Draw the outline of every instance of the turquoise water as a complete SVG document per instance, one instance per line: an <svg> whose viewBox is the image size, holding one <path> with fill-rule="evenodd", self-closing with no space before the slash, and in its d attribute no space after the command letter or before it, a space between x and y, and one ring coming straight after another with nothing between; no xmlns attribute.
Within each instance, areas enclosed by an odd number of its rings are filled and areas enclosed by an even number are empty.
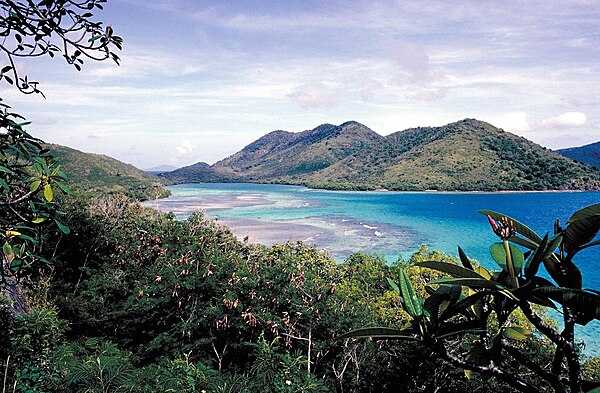
<svg viewBox="0 0 600 393"><path fill-rule="evenodd" d="M486 218L477 212L481 209L490 209L507 214L530 226L541 234L552 230L554 219L559 217L563 223L576 210L589 204L600 203L600 192L456 193L366 192L340 192L316 190L293 186L246 184L189 184L170 187L173 197L156 202L161 210L173 210L183 218L197 207L207 208L208 214L224 221L236 231L236 223L244 223L244 228L251 236L256 233L259 242L264 235L266 244L279 238L269 238L274 232L281 237L287 228L301 240L306 240L330 251L335 258L342 259L353 251L365 250L385 256L389 260L408 255L421 244L455 255L457 245L461 245L468 255L489 267L496 268L489 260L488 246L497 240L490 230ZM583 251L575 262L583 272L584 287L600 289L600 270L596 264L600 259L600 246ZM600 354L600 322L594 321L582 331L588 343L587 352ZM260 228L268 223L283 224L266 234Z"/></svg>

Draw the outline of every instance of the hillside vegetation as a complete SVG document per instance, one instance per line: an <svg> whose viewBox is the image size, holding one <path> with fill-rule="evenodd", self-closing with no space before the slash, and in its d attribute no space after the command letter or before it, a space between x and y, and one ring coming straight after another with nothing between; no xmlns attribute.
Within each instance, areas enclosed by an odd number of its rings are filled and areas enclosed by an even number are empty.
<svg viewBox="0 0 600 393"><path fill-rule="evenodd" d="M419 249L410 259L389 265L382 259L358 253L339 264L323 252L296 242L268 247L239 242L229 230L198 214L183 222L133 203L119 196L72 201L65 207L66 221L71 229L57 248L51 247L46 252L55 254L55 274L30 291L28 310L15 317L6 312L11 300L0 297L0 318L9 334L0 338L0 359L11 353L10 381L14 379L19 392L134 392L145 393L166 392L323 393L362 392L366 393L443 391L448 392L482 391L515 392L505 384L486 377L465 374L463 370L433 357L423 356L418 343L396 341L337 339L342 333L364 326L405 326L410 316L398 307L400 295L387 283L405 270L420 297L430 296L425 287L443 275L416 264L425 261L455 261L440 253ZM515 342L535 353L535 361L551 363L550 348L537 334ZM597 367L593 363L583 371L596 378ZM518 372L522 365L511 361L508 369ZM528 381L540 383L533 374ZM58 239L48 238L49 245Z"/></svg>
<svg viewBox="0 0 600 393"><path fill-rule="evenodd" d="M50 144L48 147L55 161L59 163L62 169L67 175L67 179L71 188L77 192L86 193L123 193L133 198L140 200L152 199L167 196L169 192L163 186L160 179L130 165L104 155L85 153L68 147L54 144Z"/></svg>
<svg viewBox="0 0 600 393"><path fill-rule="evenodd" d="M582 146L558 150L559 153L564 156L570 158L574 160L594 167L600 169L600 142L594 143Z"/></svg>
<svg viewBox="0 0 600 393"><path fill-rule="evenodd" d="M316 188L335 189L440 190L487 191L510 190L600 190L600 171L572 160L523 138L474 119L466 119L440 127L420 127L397 132L384 137L358 122L348 122L338 126L324 124L314 129L298 133L275 131L264 136L233 155L211 166L202 163L200 172L184 168L160 175L174 183L197 182L224 182L231 181L298 184Z"/></svg>

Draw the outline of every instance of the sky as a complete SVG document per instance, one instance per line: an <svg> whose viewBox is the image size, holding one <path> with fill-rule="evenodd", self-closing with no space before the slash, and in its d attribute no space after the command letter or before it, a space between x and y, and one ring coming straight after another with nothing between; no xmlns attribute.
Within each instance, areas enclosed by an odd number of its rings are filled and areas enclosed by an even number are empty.
<svg viewBox="0 0 600 393"><path fill-rule="evenodd" d="M46 97L21 95L1 84L0 97L33 122L29 132L47 141L66 145L88 152L103 153L144 169L162 165L182 166L201 161L212 163L233 153L271 130L303 131L325 123L339 124L353 119L384 135L415 126L439 126L466 118L480 119L554 149L600 141L600 0L455 1L243 0L236 1L168 0L110 0L98 18L108 23L125 41L120 68L112 63L87 64L79 73L59 60L32 60L22 65L31 78L39 80Z"/></svg>

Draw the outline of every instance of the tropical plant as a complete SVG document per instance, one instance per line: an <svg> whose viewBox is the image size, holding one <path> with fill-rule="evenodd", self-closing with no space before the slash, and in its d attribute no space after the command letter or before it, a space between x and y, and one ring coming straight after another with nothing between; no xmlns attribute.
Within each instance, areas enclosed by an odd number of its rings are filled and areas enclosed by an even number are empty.
<svg viewBox="0 0 600 393"><path fill-rule="evenodd" d="M580 352L575 336L575 324L584 325L600 317L600 291L582 288L582 275L573 260L584 249L600 244L600 240L593 240L600 229L600 203L577 211L569 219L565 228L556 220L552 234L541 236L527 226L508 216L488 210L482 211L500 241L489 247L492 258L502 269L498 271L489 271L470 260L460 246L458 251L461 264L441 261L424 261L416 265L443 273L450 277L432 281L429 285L430 296L424 299L416 293L405 269L400 269L396 281L390 280L389 285L399 294L403 310L410 315L410 324L401 328L362 328L346 334L341 338L373 337L379 339L399 339L414 342L456 367L464 369L467 376L477 373L494 378L519 391L534 393L548 391L577 393L591 391L600 387L600 382L582 379ZM546 364L533 354L527 344L528 339L545 342L552 348L553 358ZM561 332L540 312L547 308L555 310L555 314L562 314L563 327ZM542 265L553 283L539 270Z"/></svg>
<svg viewBox="0 0 600 393"><path fill-rule="evenodd" d="M31 136L24 128L30 123L24 121L24 117L16 113L0 97L0 247L0 289L15 285L14 281L20 278L33 276L48 261L40 256L41 238L51 222L63 233L68 233L68 228L62 224L57 213L56 190L67 191L62 172L40 140ZM122 49L122 39L113 33L113 29L94 19L94 10L102 9L107 0L45 0L39 1L1 0L0 8L0 52L4 57L6 65L0 69L0 81L12 86L22 93L43 95L36 82L20 72L18 60L48 56L52 58L59 55L80 71L85 59L99 61L111 59L118 64L119 58L114 51Z"/></svg>

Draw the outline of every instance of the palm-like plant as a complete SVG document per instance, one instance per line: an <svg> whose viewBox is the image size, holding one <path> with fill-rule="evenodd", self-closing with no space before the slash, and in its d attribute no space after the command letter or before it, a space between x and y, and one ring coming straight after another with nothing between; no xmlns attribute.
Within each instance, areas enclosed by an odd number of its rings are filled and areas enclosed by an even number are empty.
<svg viewBox="0 0 600 393"><path fill-rule="evenodd" d="M400 329L384 328L366 328L347 333L341 337L371 337L379 339L400 339L418 342L431 352L468 373L475 372L496 378L520 391L529 392L554 391L558 393L596 392L600 383L582 380L579 353L576 345L574 328L576 324L583 325L600 318L600 292L582 288L582 275L573 258L584 249L600 244L600 240L593 240L600 229L600 203L574 212L563 229L558 219L554 225L553 234L539 235L529 227L508 216L488 210L482 211L500 241L490 247L491 256L503 269L491 272L473 263L459 246L458 251L461 264L435 261L421 262L419 266L446 273L449 277L431 283L429 298L423 299L416 294L404 270L400 270L396 281L390 280L391 287L399 293L401 305L411 318L409 325ZM553 348L553 360L545 365L528 355L522 342L530 336L548 341ZM553 308L563 315L563 328L561 332L538 313L539 308ZM539 275L542 264L551 281Z"/></svg>

